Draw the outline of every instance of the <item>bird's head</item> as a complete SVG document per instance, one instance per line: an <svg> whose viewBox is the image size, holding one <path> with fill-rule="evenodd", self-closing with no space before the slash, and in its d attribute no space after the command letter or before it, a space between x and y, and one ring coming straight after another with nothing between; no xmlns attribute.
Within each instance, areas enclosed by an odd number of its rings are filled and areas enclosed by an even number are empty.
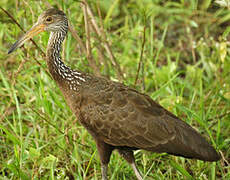
<svg viewBox="0 0 230 180"><path fill-rule="evenodd" d="M47 10L40 15L37 22L33 25L31 29L24 34L19 40L15 42L9 50L8 53L9 54L11 53L19 47L24 44L24 42L36 35L44 31L56 32L60 31L65 32L68 30L68 21L66 16L65 13L59 10L53 8Z"/></svg>

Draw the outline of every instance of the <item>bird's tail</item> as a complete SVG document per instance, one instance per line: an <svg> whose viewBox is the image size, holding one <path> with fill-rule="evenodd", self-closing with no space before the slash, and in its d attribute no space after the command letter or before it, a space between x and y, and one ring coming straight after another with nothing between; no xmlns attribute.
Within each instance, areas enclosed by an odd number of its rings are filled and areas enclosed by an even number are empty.
<svg viewBox="0 0 230 180"><path fill-rule="evenodd" d="M166 152L173 155L186 157L187 158L192 158L201 160L206 161L217 161L221 158L220 157L219 153L207 142L205 138L200 135L196 130L184 122L178 119L175 121L178 121L176 127L175 125L176 134L175 138L171 140L164 144L161 144L157 146L150 149L148 150L152 151L161 152Z"/></svg>

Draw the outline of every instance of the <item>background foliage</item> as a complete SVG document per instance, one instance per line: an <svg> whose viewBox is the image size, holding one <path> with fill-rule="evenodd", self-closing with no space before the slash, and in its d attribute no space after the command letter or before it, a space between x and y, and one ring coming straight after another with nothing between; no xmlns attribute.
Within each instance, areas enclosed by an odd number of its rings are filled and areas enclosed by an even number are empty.
<svg viewBox="0 0 230 180"><path fill-rule="evenodd" d="M230 18L229 9L221 7L209 0L171 0L167 1L153 0L99 0L95 1L87 1L94 14L97 24L103 28L108 42L115 57L119 64L124 78L119 78L117 67L113 65L107 52L103 49L104 39L100 39L92 30L91 37L91 51L100 75L116 80L119 79L127 85L132 86L149 95L163 106L197 129L221 152L222 160L216 163L210 163L161 154L138 151L135 154L139 168L147 179L230 179L230 152L229 148L230 140L230 81L229 30L228 26ZM10 55L7 55L7 50L23 32L4 11L0 10L0 112L0 179L100 179L100 163L95 144L85 129L77 123L74 116L66 105L60 91L47 72L46 62L40 50L30 42L26 43L24 47ZM36 21L38 16L51 5L65 11L74 29L82 40L86 41L84 17L79 2L74 0L62 1L58 0L52 1L1 0L0 7L4 8L27 31ZM96 73L90 64L86 55L81 50L72 30L68 35L64 45L63 56L64 61L73 68L77 68L86 72ZM109 178L114 179L135 179L134 174L131 168L117 153L113 153L109 167ZM34 38L41 50L45 52L49 34L45 33ZM140 68L138 79L135 83L138 72L138 64Z"/></svg>

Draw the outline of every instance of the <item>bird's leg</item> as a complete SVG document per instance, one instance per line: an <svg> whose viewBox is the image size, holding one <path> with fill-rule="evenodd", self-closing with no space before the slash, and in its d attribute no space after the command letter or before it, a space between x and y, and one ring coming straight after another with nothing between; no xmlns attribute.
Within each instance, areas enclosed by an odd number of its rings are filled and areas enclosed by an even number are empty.
<svg viewBox="0 0 230 180"><path fill-rule="evenodd" d="M101 162L101 170L102 176L102 180L108 180L107 176L108 164L102 164Z"/></svg>
<svg viewBox="0 0 230 180"><path fill-rule="evenodd" d="M111 154L114 148L112 148L114 147L107 144L102 141L96 140L97 147L100 157L101 162L101 166L102 180L106 180L108 179L107 176L108 165L109 163Z"/></svg>
<svg viewBox="0 0 230 180"><path fill-rule="evenodd" d="M135 162L134 162L132 163L131 164L131 165L133 169L138 180L143 180L143 179L137 167Z"/></svg>
<svg viewBox="0 0 230 180"><path fill-rule="evenodd" d="M135 163L135 158L133 154L133 151L131 150L118 149L118 151L123 158L130 164L133 169L138 180L143 180L143 179Z"/></svg>

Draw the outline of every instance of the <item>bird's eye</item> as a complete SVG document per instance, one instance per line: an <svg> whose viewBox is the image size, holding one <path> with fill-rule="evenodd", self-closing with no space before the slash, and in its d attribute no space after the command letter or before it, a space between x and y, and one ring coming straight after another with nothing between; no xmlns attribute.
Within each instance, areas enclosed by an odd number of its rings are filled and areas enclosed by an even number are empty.
<svg viewBox="0 0 230 180"><path fill-rule="evenodd" d="M53 21L53 18L50 16L49 15L46 19L46 23L47 22L49 23Z"/></svg>

